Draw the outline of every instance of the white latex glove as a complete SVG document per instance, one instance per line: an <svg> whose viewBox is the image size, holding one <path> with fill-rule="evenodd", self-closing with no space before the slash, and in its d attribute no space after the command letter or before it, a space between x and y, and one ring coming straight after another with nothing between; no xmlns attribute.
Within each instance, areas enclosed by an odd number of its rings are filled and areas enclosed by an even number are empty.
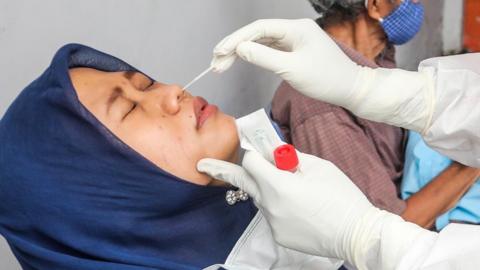
<svg viewBox="0 0 480 270"><path fill-rule="evenodd" d="M357 74L361 68L348 58L328 35L311 19L290 20L274 19L259 20L244 27L223 39L214 49L214 57L211 64L216 72L223 72L232 65L237 55L246 61L272 71L287 81L296 89L309 96L339 105L350 96ZM331 66L335 62L335 69Z"/></svg>
<svg viewBox="0 0 480 270"><path fill-rule="evenodd" d="M374 69L359 66L349 59L330 37L312 20L308 19L293 20L267 19L257 21L242 28L222 40L215 48L212 63L214 71L221 72L229 68L233 63L237 55L246 61L271 71L279 75L298 91L313 98L344 107L361 117L378 122L382 122L414 130L424 134L429 127L433 113L435 100L433 75L428 72L422 73L380 68Z"/></svg>
<svg viewBox="0 0 480 270"><path fill-rule="evenodd" d="M249 193L271 226L276 241L283 246L307 253L327 257L333 257L345 260L359 269L394 269L413 242L434 238L434 234L415 225L404 221L398 216L375 208L345 174L330 162L310 155L299 153L300 169L295 174L279 170L257 153L249 150L244 157L242 167L227 162L210 159L201 160L197 166L199 171L204 172L217 179L225 181Z"/></svg>

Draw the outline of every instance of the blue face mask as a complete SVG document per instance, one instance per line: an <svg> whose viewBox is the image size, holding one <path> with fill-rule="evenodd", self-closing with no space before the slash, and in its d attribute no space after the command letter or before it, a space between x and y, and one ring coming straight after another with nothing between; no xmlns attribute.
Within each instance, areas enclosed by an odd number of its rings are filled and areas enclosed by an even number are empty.
<svg viewBox="0 0 480 270"><path fill-rule="evenodd" d="M390 14L386 17L380 20L381 25L385 32L389 41L393 44L398 45L404 44L413 38L419 31L422 25L424 16L424 6L420 3L413 3L412 0L403 0L400 6Z"/></svg>

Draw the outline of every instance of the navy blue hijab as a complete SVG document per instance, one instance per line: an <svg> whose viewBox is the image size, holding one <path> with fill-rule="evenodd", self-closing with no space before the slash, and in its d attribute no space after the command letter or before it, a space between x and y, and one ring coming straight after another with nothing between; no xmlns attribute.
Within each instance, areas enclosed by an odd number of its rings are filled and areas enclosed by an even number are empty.
<svg viewBox="0 0 480 270"><path fill-rule="evenodd" d="M24 269L100 269L104 270L187 269L199 269L215 263L222 263L256 212L251 202L238 203L233 206L226 205L225 196L226 188L194 185L165 172L123 143L95 118L79 101L70 79L68 69L75 67L88 67L106 71L137 71L133 67L114 57L82 45L72 44L63 47L56 54L51 64L41 76L24 89L7 111L0 123L0 232L6 239Z"/></svg>

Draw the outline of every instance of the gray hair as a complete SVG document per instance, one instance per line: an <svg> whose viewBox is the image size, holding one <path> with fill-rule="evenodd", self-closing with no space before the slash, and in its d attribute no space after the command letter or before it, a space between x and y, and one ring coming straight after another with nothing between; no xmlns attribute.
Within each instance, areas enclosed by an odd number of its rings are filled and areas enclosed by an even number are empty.
<svg viewBox="0 0 480 270"><path fill-rule="evenodd" d="M319 26L323 28L333 25L345 22L355 21L360 14L366 12L365 0L309 0L315 10L320 16L315 20Z"/></svg>
<svg viewBox="0 0 480 270"><path fill-rule="evenodd" d="M322 16L323 15L328 11L335 5L347 10L350 9L355 6L359 6L359 4L364 4L365 6L366 0L309 0L309 1L317 12L318 13Z"/></svg>
<svg viewBox="0 0 480 270"><path fill-rule="evenodd" d="M339 23L351 21L355 21L360 14L366 12L366 7L369 0L308 0L319 15L316 21L322 28ZM395 3L396 0L389 0L390 3Z"/></svg>

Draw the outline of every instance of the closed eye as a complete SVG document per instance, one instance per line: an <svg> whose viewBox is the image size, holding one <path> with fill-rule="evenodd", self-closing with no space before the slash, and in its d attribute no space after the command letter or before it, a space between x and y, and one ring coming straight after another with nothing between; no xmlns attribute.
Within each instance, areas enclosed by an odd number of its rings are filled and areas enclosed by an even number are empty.
<svg viewBox="0 0 480 270"><path fill-rule="evenodd" d="M146 91L150 90L150 89L155 83L155 81L151 80L150 81L149 85L142 90L142 91Z"/></svg>
<svg viewBox="0 0 480 270"><path fill-rule="evenodd" d="M129 111L122 117L122 121L132 112L136 109L137 105L136 103L133 103L133 105Z"/></svg>
<svg viewBox="0 0 480 270"><path fill-rule="evenodd" d="M154 85L155 83L154 79L153 81L152 79L151 82L148 88Z"/></svg>

